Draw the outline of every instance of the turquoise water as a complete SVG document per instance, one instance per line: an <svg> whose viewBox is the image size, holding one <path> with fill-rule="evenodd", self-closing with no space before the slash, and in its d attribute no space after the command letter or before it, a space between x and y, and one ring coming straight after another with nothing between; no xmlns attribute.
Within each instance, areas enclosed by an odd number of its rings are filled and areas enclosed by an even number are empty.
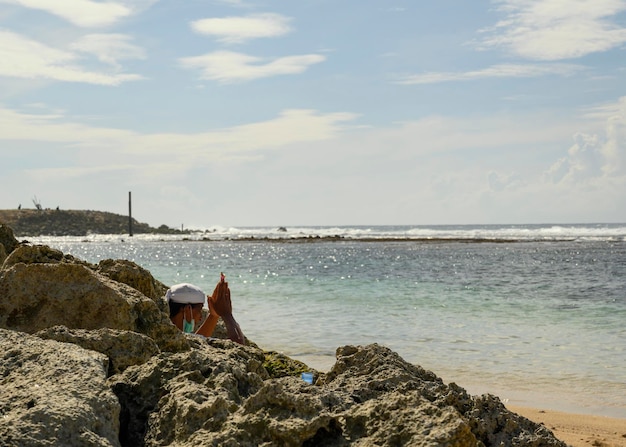
<svg viewBox="0 0 626 447"><path fill-rule="evenodd" d="M391 347L407 360L434 371L447 382L453 381L475 393L490 392L514 403L571 411L626 417L626 247L624 225L567 227L542 226L524 227L449 227L416 229L399 227L364 229L319 229L320 234L353 235L335 241L296 239L264 229L244 229L239 234L260 240L233 240L233 228L218 235L218 231L185 240L178 238L91 236L84 238L32 238L30 242L45 243L93 263L108 258L123 258L139 263L164 283L193 282L211 292L222 270L230 281L235 315L247 336L266 349L279 350L322 370L331 366L338 345L377 343Z"/></svg>

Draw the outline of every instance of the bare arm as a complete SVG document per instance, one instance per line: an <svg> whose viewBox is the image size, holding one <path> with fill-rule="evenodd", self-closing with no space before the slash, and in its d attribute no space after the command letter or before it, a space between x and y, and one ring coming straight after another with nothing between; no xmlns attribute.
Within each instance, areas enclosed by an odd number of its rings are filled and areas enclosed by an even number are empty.
<svg viewBox="0 0 626 447"><path fill-rule="evenodd" d="M213 311L211 311L207 317L200 327L197 329L196 333L203 336L208 337L212 335L218 321L219 315Z"/></svg>
<svg viewBox="0 0 626 447"><path fill-rule="evenodd" d="M212 296L208 297L209 305L211 312L211 316L214 312L218 315L222 317L226 326L229 338L233 341L241 344L245 344L245 337L239 325L236 321L232 314L232 305L229 287L223 276L216 286L213 292Z"/></svg>

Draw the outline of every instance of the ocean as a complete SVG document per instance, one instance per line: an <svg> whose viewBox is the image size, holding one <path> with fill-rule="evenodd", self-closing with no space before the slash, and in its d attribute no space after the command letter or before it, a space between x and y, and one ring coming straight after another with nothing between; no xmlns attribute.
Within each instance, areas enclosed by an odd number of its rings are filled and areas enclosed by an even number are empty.
<svg viewBox="0 0 626 447"><path fill-rule="evenodd" d="M626 418L626 224L589 224L579 225L399 226L306 227L280 228L258 227L236 228L215 227L185 235L90 235L83 237L28 237L29 242L45 244L93 263L109 258L131 260L151 271L154 277L168 285L189 281L211 292L222 271L226 274L232 293L234 313L246 336L265 349L280 351L321 371L331 368L337 346L377 343L395 350L406 360L437 373L446 383L455 382L473 394L491 393L512 404L580 413Z"/></svg>

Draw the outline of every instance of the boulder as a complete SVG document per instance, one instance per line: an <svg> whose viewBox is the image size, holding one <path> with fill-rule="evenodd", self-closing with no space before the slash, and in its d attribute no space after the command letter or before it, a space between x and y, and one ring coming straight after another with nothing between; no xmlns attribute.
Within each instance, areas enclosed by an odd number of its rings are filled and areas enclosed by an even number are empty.
<svg viewBox="0 0 626 447"><path fill-rule="evenodd" d="M67 263L75 263L87 266L90 266L87 262L79 260L70 255L65 255L59 250L54 249L44 245L31 245L23 244L15 248L7 257L2 265L2 269L7 269L14 265L22 263L27 264Z"/></svg>
<svg viewBox="0 0 626 447"><path fill-rule="evenodd" d="M168 286L155 279L149 271L131 261L125 260L115 260L107 259L99 262L96 269L97 272L115 281L129 285L154 301L162 312L169 313L166 301L164 299Z"/></svg>
<svg viewBox="0 0 626 447"><path fill-rule="evenodd" d="M153 357L148 363L127 368L123 373L110 377L109 383L122 405L120 436L122 445L153 445L168 445L174 442L178 445L191 445L191 438L195 431L204 428L211 430L219 428L224 420L263 386L263 381L270 378L263 365L264 355L260 349L237 344L229 340L207 339L187 334L193 348L187 353L162 353ZM213 445L203 443L199 445Z"/></svg>
<svg viewBox="0 0 626 447"><path fill-rule="evenodd" d="M487 395L475 398L454 384L446 385L433 373L406 362L390 349L375 344L367 346L347 346L337 349L337 363L328 374L317 373L316 385L309 385L297 375L271 378L264 364L264 353L257 348L241 346L228 341L195 339L189 353L160 353L144 364L131 367L108 379L122 406L121 429L121 445L232 446L324 446L372 445L383 446L503 446L566 447L549 430L507 410L497 397Z"/></svg>
<svg viewBox="0 0 626 447"><path fill-rule="evenodd" d="M81 264L61 262L55 263L35 263L25 264L21 262L11 265L11 260L19 249L7 258L5 266L0 272L0 327L31 333L61 324L71 329L95 329L106 328L139 332L153 339L162 350L177 351L187 349L187 344L183 336L152 300L128 285L114 281L93 271L87 266Z"/></svg>
<svg viewBox="0 0 626 447"><path fill-rule="evenodd" d="M24 447L50 445L119 446L119 420L120 406L118 400L106 382L107 359L104 355L83 349L75 345L48 340L0 328L0 445Z"/></svg>
<svg viewBox="0 0 626 447"><path fill-rule="evenodd" d="M13 231L9 226L0 223L0 265L1 267L6 258L19 244L19 243L14 236Z"/></svg>
<svg viewBox="0 0 626 447"><path fill-rule="evenodd" d="M337 361L330 372L319 381L325 387L338 393L349 391L351 399L356 403L356 418L350 411L345 423L357 438L363 428L370 442L376 445L396 445L391 439L396 436L400 445L453 445L522 446L537 447L544 446L565 447L565 443L556 439L548 429L508 410L497 397L489 395L471 396L462 388L453 383L447 385L433 373L403 360L398 354L385 347L375 344L364 347L346 346L337 349ZM476 440L468 439L468 429ZM369 415L366 425L362 414ZM390 437L389 431L397 433ZM387 440L382 441L380 435Z"/></svg>
<svg viewBox="0 0 626 447"><path fill-rule="evenodd" d="M54 326L35 333L40 338L75 344L85 349L96 351L106 355L109 360L108 371L108 376L122 372L130 366L146 363L150 358L159 352L159 348L153 339L145 335L136 332L103 328L94 330L70 329L64 326Z"/></svg>

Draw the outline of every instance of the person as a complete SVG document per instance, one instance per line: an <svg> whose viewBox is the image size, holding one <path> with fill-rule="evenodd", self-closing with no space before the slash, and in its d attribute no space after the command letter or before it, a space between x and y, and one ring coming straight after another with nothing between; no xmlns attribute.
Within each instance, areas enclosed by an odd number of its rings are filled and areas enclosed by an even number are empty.
<svg viewBox="0 0 626 447"><path fill-rule="evenodd" d="M169 306L171 322L184 332L197 334L207 337L211 337L220 316L226 325L228 335L231 340L241 344L245 344L245 338L241 329L232 314L232 304L228 285L222 272L220 279L211 296L207 295L198 287L192 284L186 283L177 284L169 288L166 293L166 299ZM202 311L206 298L209 309L209 315L200 325L202 318Z"/></svg>

